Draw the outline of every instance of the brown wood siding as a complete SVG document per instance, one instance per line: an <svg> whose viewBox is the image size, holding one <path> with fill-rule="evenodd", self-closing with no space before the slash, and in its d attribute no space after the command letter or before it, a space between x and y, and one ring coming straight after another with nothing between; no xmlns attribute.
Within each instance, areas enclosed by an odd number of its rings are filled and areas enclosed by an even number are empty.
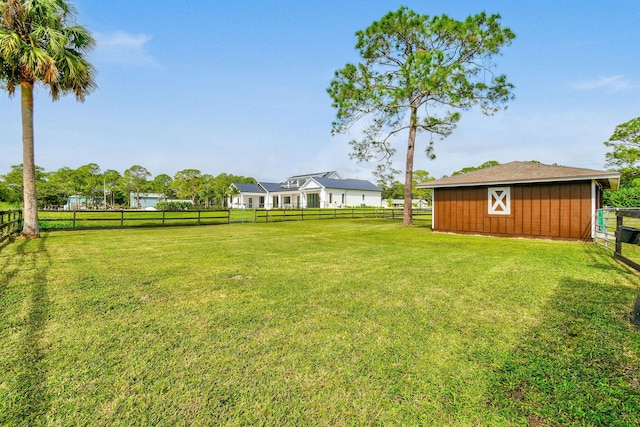
<svg viewBox="0 0 640 427"><path fill-rule="evenodd" d="M591 240L591 181L578 181L580 182L519 185L511 185L511 213L507 215L489 215L488 210L488 187L441 188L435 190L435 218L434 231L469 233L509 236Z"/></svg>

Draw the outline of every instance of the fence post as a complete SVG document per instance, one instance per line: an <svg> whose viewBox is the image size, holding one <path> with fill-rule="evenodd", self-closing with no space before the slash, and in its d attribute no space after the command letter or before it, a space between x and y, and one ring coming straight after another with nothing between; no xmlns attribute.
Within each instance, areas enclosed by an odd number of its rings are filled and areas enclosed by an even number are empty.
<svg viewBox="0 0 640 427"><path fill-rule="evenodd" d="M73 212L73 216L72 227L75 231L76 228L76 216L77 212L75 209Z"/></svg>
<svg viewBox="0 0 640 427"><path fill-rule="evenodd" d="M165 226L165 217L166 211L163 210L162 213L162 226Z"/></svg>
<svg viewBox="0 0 640 427"><path fill-rule="evenodd" d="M121 213L121 217L120 222L121 228L124 228L124 210L122 210Z"/></svg>
<svg viewBox="0 0 640 427"><path fill-rule="evenodd" d="M616 227L615 236L616 234L615 253L617 254L621 254L622 248L622 242L620 238L619 239L620 234L620 230L623 224L623 217L618 215L616 217Z"/></svg>
<svg viewBox="0 0 640 427"><path fill-rule="evenodd" d="M201 225L201 210L198 210L197 225Z"/></svg>

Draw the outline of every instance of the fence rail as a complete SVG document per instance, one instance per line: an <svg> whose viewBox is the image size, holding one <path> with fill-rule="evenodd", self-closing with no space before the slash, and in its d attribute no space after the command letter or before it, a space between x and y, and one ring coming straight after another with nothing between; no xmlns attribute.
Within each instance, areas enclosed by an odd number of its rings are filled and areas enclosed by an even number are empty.
<svg viewBox="0 0 640 427"><path fill-rule="evenodd" d="M616 220L616 243L614 251L614 258L624 263L637 271L640 271L640 208L621 208L615 210Z"/></svg>
<svg viewBox="0 0 640 427"><path fill-rule="evenodd" d="M615 251L616 243L616 231L617 225L616 220L617 216L615 208L597 209L595 236L594 242L598 244Z"/></svg>
<svg viewBox="0 0 640 427"><path fill-rule="evenodd" d="M39 225L42 230L66 230L89 229L144 227L186 225L207 225L226 224L230 223L230 210L169 211L151 211L129 210L108 211L100 210L75 210L73 211L39 211Z"/></svg>
<svg viewBox="0 0 640 427"><path fill-rule="evenodd" d="M23 219L21 210L11 210L7 211L0 211L0 243L1 243L12 235L17 233L22 230L22 223Z"/></svg>
<svg viewBox="0 0 640 427"><path fill-rule="evenodd" d="M267 210L263 209L247 210L237 209L211 210L167 211L151 211L129 210L109 211L97 210L55 211L39 211L39 225L42 230L64 230L143 227L186 225L208 225L238 223L260 223L290 221L334 219L378 218L393 219L402 219L403 215L402 209L379 208L354 208L326 209L319 208L315 209L279 209ZM415 223L430 225L432 216L431 209L413 209L413 218Z"/></svg>
<svg viewBox="0 0 640 427"><path fill-rule="evenodd" d="M254 211L254 222L258 223L263 222L277 222L307 220L340 219L374 218L393 219L403 219L403 209L381 208L340 208L326 209L318 208L316 209L289 209L263 210L259 209ZM432 216L431 209L413 209L413 221L421 223L425 221L430 223Z"/></svg>

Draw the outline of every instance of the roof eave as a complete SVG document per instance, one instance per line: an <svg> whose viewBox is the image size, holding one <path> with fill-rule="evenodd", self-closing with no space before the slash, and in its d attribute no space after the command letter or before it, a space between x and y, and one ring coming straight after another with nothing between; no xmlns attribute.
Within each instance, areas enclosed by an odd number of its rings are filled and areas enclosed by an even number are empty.
<svg viewBox="0 0 640 427"><path fill-rule="evenodd" d="M443 188L468 187L517 184L531 184L538 183L563 182L593 180L608 180L612 189L618 189L620 178L620 174L609 174L607 175L603 175L553 178L499 181L473 182L463 183L437 184L424 183L426 184L419 184L415 187L428 189Z"/></svg>

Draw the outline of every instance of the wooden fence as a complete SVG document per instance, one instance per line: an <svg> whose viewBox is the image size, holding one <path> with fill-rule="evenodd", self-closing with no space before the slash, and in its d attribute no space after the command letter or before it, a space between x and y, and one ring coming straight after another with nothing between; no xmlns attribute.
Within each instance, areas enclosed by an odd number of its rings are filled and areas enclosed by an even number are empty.
<svg viewBox="0 0 640 427"><path fill-rule="evenodd" d="M334 219L348 219L371 218L394 219L403 220L403 209L381 208L355 208L323 209L319 208L317 209L299 209L255 210L253 222L257 223L264 222L277 222L288 221L311 220ZM431 209L413 209L413 220L417 223L427 223L431 226L431 220L432 216Z"/></svg>
<svg viewBox="0 0 640 427"><path fill-rule="evenodd" d="M617 209L609 209L607 213L608 220L603 222L607 224L604 228L610 233L613 223L615 224L615 233L614 258L624 263L637 271L640 271L640 208L621 208ZM611 220L612 216L616 220Z"/></svg>
<svg viewBox="0 0 640 427"><path fill-rule="evenodd" d="M17 233L22 230L22 210L10 210L8 211L0 211L0 243L1 243L12 235Z"/></svg>
<svg viewBox="0 0 640 427"><path fill-rule="evenodd" d="M400 220L404 217L402 209L379 208L327 209L319 208L315 209L281 209L267 210L263 209L247 210L238 209L228 210L155 211L125 210L114 211L94 210L60 211L39 211L39 223L41 230L66 230L144 227L164 226L207 225L238 223L260 223L309 220L339 219L379 218ZM413 219L416 224L430 226L432 216L431 209L413 209Z"/></svg>
<svg viewBox="0 0 640 427"><path fill-rule="evenodd" d="M96 229L168 226L189 225L213 225L230 223L230 210L167 211L119 210L115 211L95 210L74 210L72 211L39 211L39 225L42 230L63 230Z"/></svg>

